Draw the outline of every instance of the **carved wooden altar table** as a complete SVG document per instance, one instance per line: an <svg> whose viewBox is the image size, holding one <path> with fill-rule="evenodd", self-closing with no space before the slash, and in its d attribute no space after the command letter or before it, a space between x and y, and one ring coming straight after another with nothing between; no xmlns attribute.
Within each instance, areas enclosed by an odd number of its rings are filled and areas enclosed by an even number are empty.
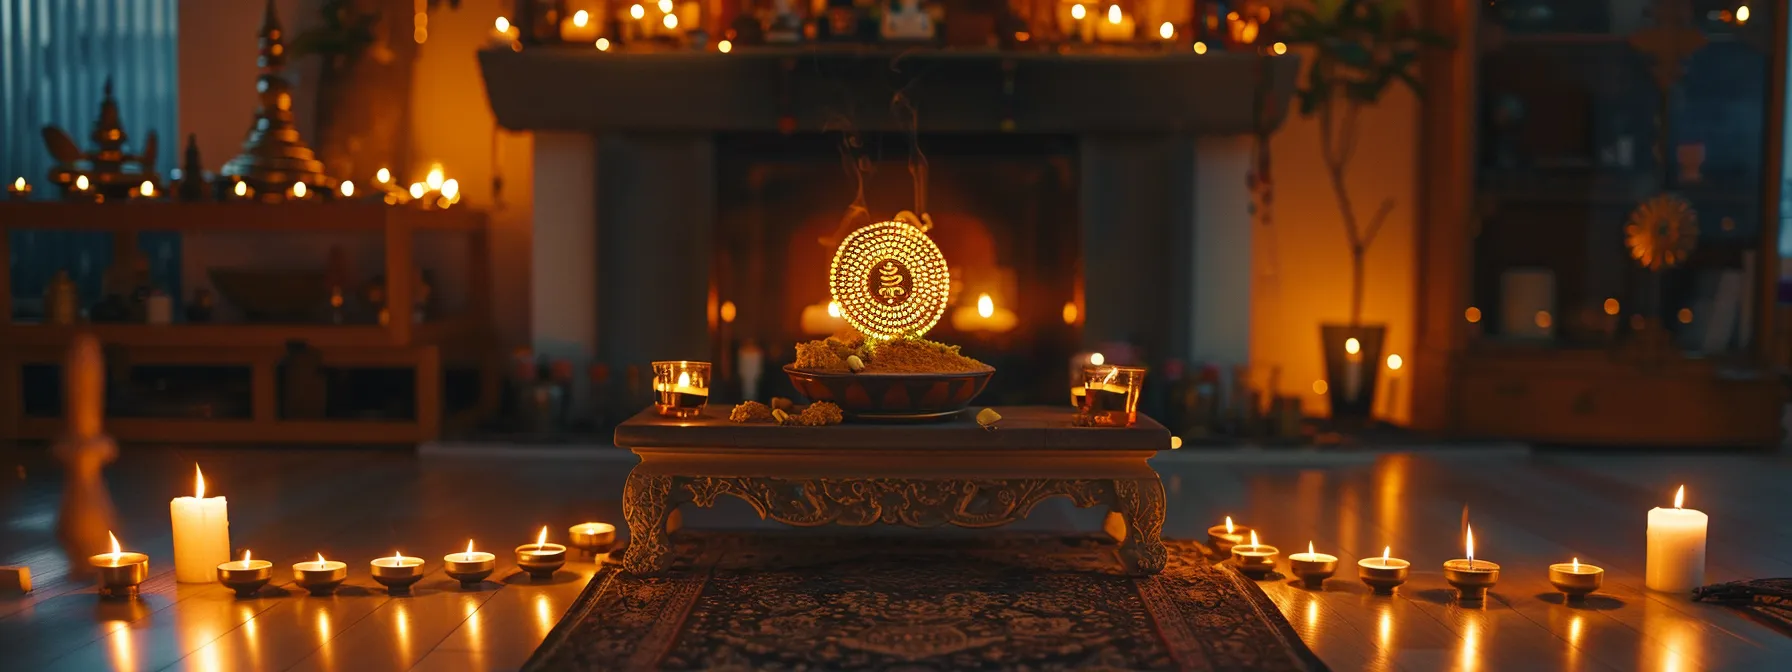
<svg viewBox="0 0 1792 672"><path fill-rule="evenodd" d="M1083 428L1071 426L1072 409L1051 407L997 407L1003 418L995 429L980 428L968 415L945 423L906 425L847 424L825 427L789 427L728 422L727 407L710 406L700 417L681 420L661 417L650 408L617 427L614 442L640 456L625 485L623 508L629 532L624 568L636 574L663 572L671 562L669 536L680 526L679 506L688 504L707 509L723 494L746 501L761 517L796 526L891 524L918 527L994 528L1022 519L1042 500L1065 496L1080 508L1107 506L1105 532L1119 543L1118 554L1135 573L1158 573L1166 561L1161 536L1165 498L1159 476L1145 461L1170 443L1168 430L1142 414L1133 428Z"/></svg>

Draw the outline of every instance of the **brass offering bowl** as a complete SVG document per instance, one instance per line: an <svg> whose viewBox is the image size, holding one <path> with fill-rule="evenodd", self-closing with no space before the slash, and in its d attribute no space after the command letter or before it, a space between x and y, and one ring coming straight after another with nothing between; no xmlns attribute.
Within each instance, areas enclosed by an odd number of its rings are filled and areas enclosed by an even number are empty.
<svg viewBox="0 0 1792 672"><path fill-rule="evenodd" d="M573 526L569 530L569 545L580 550L584 556L594 558L597 554L606 552L614 546L616 528L612 524L596 522L591 522Z"/></svg>
<svg viewBox="0 0 1792 672"><path fill-rule="evenodd" d="M495 556L488 552L472 551L474 552L452 553L444 557L444 570L447 575L460 582L462 588L473 588L490 576L495 568Z"/></svg>
<svg viewBox="0 0 1792 672"><path fill-rule="evenodd" d="M984 389L995 372L993 368L981 371L949 373L840 373L809 371L786 365L784 371L798 391L811 401L826 401L839 405L847 420L866 422L893 422L941 420L955 416L966 408Z"/></svg>
<svg viewBox="0 0 1792 672"><path fill-rule="evenodd" d="M239 598L254 597L271 579L273 563L265 560L249 560L220 563L217 568L217 575L220 583L232 589Z"/></svg>
<svg viewBox="0 0 1792 672"><path fill-rule="evenodd" d="M1445 577L1447 582L1458 590L1460 601L1476 601L1483 600L1488 589L1498 582L1500 565L1485 560L1451 559L1444 564Z"/></svg>
<svg viewBox="0 0 1792 672"><path fill-rule="evenodd" d="M148 578L148 556L140 553L126 552L116 552L90 556L90 564L95 568L100 588L98 592L102 598L113 599L133 599L139 596L139 586Z"/></svg>
<svg viewBox="0 0 1792 672"><path fill-rule="evenodd" d="M388 595L398 595L409 594L411 586L420 580L424 574L424 562L422 558L398 555L389 557L376 558L370 562L370 572L374 580L387 588Z"/></svg>
<svg viewBox="0 0 1792 672"><path fill-rule="evenodd" d="M1410 562L1401 559L1376 557L1378 558L1366 558L1358 561L1358 572L1360 580L1371 588L1377 594L1391 594L1394 589L1407 581L1410 569Z"/></svg>
<svg viewBox="0 0 1792 672"><path fill-rule="evenodd" d="M555 572L565 564L566 554L566 546L555 543L534 543L515 547L517 565L529 574L532 580L542 580L551 579Z"/></svg>

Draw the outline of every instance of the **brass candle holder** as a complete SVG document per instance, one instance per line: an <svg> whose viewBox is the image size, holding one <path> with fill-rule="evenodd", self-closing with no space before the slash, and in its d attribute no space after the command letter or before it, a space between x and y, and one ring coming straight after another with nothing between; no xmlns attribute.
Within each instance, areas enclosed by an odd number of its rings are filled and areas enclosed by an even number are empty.
<svg viewBox="0 0 1792 672"><path fill-rule="evenodd" d="M574 526L569 529L569 545L580 550L582 554L588 557L595 558L598 553L607 552L614 545L616 528L612 524L596 522L589 522Z"/></svg>
<svg viewBox="0 0 1792 672"><path fill-rule="evenodd" d="M547 529L545 525L541 530L536 543L518 546L515 550L517 564L535 580L551 579L554 573L566 563L566 546L559 544L546 542Z"/></svg>
<svg viewBox="0 0 1792 672"><path fill-rule="evenodd" d="M1574 558L1571 563L1559 563L1550 565L1548 569L1548 578L1551 584L1566 596L1567 600L1571 602L1583 601L1587 595L1596 591L1601 587L1604 570L1600 567L1578 563L1578 558Z"/></svg>
<svg viewBox="0 0 1792 672"><path fill-rule="evenodd" d="M1361 581L1372 588L1375 594L1391 594L1394 589L1407 581L1409 574L1410 563L1406 560L1388 557L1392 547L1384 549L1384 555L1379 558L1366 558L1358 561L1358 573Z"/></svg>
<svg viewBox="0 0 1792 672"><path fill-rule="evenodd" d="M139 596L139 586L148 578L148 555L122 551L116 537L109 532L112 552L90 556L89 562L96 570L100 587L98 593L103 599L133 599Z"/></svg>
<svg viewBox="0 0 1792 672"><path fill-rule="evenodd" d="M326 560L320 553L315 561L308 561L296 563L292 566L296 582L314 596L327 596L332 594L347 578L347 566L345 562Z"/></svg>
<svg viewBox="0 0 1792 672"><path fill-rule="evenodd" d="M1488 561L1470 559L1453 559L1444 563L1445 581L1458 590L1459 601L1477 601L1485 599L1486 591L1497 583L1499 576L1499 565Z"/></svg>
<svg viewBox="0 0 1792 672"><path fill-rule="evenodd" d="M273 564L269 561L253 559L246 549L242 560L222 563L217 566L217 574L219 582L232 589L239 598L254 597L271 579Z"/></svg>
<svg viewBox="0 0 1792 672"><path fill-rule="evenodd" d="M370 562L370 572L375 581L386 587L388 595L402 595L409 594L411 586L421 579L424 573L424 560L418 557L404 556L400 553L395 552L394 556L377 558Z"/></svg>
<svg viewBox="0 0 1792 672"><path fill-rule="evenodd" d="M463 589L474 588L492 574L495 568L495 556L491 553L474 551L473 543L470 539L466 551L462 553L452 553L444 556L444 573L458 581Z"/></svg>
<svg viewBox="0 0 1792 672"><path fill-rule="evenodd" d="M1240 525L1234 525L1231 517L1227 516L1223 525L1214 525L1207 530L1209 544L1214 550L1217 557L1223 559L1231 555L1232 548L1245 542L1252 528Z"/></svg>
<svg viewBox="0 0 1792 672"><path fill-rule="evenodd" d="M1338 558L1333 555L1315 552L1312 542L1309 542L1309 550L1304 553L1294 553L1289 556L1290 571L1301 579L1308 588L1322 588L1324 580L1334 575L1337 568Z"/></svg>
<svg viewBox="0 0 1792 672"><path fill-rule="evenodd" d="M1256 533L1252 530L1249 534L1250 544L1233 546L1231 550L1232 560L1241 572L1254 579L1261 579L1274 572L1279 551L1276 547L1262 544L1258 541Z"/></svg>

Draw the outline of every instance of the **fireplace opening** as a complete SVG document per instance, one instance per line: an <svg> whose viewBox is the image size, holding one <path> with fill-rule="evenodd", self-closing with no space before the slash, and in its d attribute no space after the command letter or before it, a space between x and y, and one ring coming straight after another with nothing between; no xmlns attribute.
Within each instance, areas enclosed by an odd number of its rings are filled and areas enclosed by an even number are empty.
<svg viewBox="0 0 1792 672"><path fill-rule="evenodd" d="M960 346L966 354L995 366L1000 372L979 400L980 404L1065 403L1064 366L1081 341L1082 269L1075 137L1054 135L970 135L922 134L917 140L927 160L925 207L934 224L929 234L948 260L952 283L950 307L926 338ZM839 237L852 228L917 208L908 134L858 134L857 161L842 159L843 135L724 134L716 139L716 224L711 293L711 338L724 379L738 380L741 348L751 343L765 354L758 396L791 396L796 392L778 369L792 360L795 342L826 337L846 324L830 311L826 275ZM861 187L869 214L842 226L842 219Z"/></svg>

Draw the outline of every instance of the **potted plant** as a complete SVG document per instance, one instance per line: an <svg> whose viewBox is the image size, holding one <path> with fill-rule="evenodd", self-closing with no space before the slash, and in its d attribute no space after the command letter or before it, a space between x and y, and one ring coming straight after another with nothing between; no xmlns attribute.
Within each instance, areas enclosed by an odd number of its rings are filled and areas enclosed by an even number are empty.
<svg viewBox="0 0 1792 672"><path fill-rule="evenodd" d="M1300 114L1319 123L1321 157L1346 232L1351 263L1349 323L1320 325L1333 419L1346 421L1366 419L1374 407L1373 403L1386 326L1361 322L1366 255L1396 203L1386 198L1367 219L1362 219L1345 181L1357 145L1360 111L1377 104L1389 87L1401 84L1420 97L1424 90L1416 75L1420 50L1426 46L1447 47L1451 42L1443 35L1414 26L1401 0L1313 0L1309 5L1286 8L1281 21L1285 43L1310 46L1312 62L1296 93Z"/></svg>

